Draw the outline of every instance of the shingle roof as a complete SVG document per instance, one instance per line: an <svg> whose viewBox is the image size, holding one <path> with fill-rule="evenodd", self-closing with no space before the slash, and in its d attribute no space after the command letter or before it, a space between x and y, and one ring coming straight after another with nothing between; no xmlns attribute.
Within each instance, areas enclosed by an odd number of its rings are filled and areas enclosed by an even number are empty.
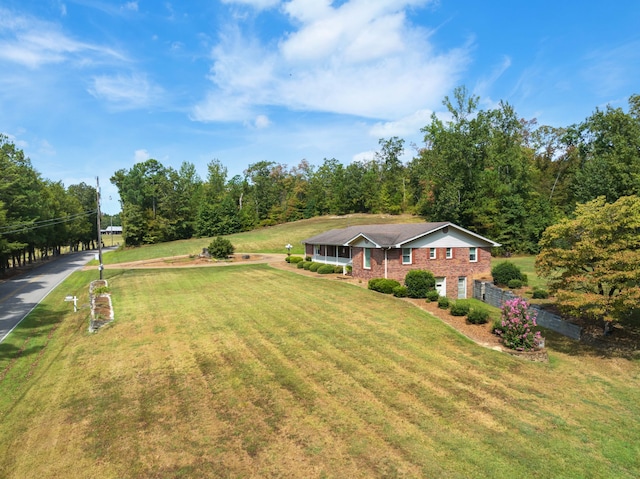
<svg viewBox="0 0 640 479"><path fill-rule="evenodd" d="M499 246L499 244L481 236L457 226L449 222L433 222L429 223L393 224L362 225L349 227L342 229L336 229L325 232L302 241L302 243L309 244L318 244L344 246L359 237L363 236L382 248L395 247L445 227L450 226L466 232L483 240L494 246Z"/></svg>
<svg viewBox="0 0 640 479"><path fill-rule="evenodd" d="M303 241L302 243L336 245L345 245L350 241L362 235L382 247L389 247L423 235L449 224L443 221L438 223L385 224L352 226L342 229L336 229L325 232Z"/></svg>

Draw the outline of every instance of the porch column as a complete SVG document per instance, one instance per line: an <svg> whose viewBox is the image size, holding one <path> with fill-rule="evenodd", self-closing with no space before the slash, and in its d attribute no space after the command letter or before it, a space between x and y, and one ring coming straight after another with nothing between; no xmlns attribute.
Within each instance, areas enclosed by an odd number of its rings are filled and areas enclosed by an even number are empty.
<svg viewBox="0 0 640 479"><path fill-rule="evenodd" d="M387 259L387 254L388 250L386 249L384 249L384 278L387 279L388 277L388 273L387 275L388 270Z"/></svg>

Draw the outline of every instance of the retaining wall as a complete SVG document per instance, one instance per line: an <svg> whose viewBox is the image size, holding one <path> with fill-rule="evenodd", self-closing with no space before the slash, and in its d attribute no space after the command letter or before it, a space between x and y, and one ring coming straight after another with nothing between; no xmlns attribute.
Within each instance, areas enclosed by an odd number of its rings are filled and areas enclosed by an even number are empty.
<svg viewBox="0 0 640 479"><path fill-rule="evenodd" d="M557 332L573 339L579 340L581 336L581 327L566 321L554 314L539 308L536 304L529 307L538 314L536 320L538 325ZM519 297L511 291L507 291L500 289L491 283L475 280L473 290L473 297L493 306L500 308L504 302Z"/></svg>

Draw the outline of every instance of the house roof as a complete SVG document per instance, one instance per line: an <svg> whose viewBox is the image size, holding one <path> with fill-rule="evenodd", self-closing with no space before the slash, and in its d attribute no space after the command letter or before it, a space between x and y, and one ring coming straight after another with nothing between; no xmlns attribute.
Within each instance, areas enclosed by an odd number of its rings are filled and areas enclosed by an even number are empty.
<svg viewBox="0 0 640 479"><path fill-rule="evenodd" d="M353 226L342 229L336 229L325 232L302 241L305 244L318 244L342 246L348 246L361 238L365 238L381 248L399 247L414 240L440 230L446 227L451 227L464 232L494 247L500 246L500 244L479 235L449 222L433 222L429 223L391 224L364 225Z"/></svg>

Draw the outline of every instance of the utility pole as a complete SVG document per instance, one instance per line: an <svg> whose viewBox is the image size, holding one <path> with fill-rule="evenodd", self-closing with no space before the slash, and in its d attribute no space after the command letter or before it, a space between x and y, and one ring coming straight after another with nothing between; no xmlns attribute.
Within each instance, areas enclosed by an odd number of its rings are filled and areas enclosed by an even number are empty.
<svg viewBox="0 0 640 479"><path fill-rule="evenodd" d="M103 281L103 274L102 251L101 223L100 195L99 177L96 177L97 185L96 193L97 195L97 219L98 241L98 249L99 271L99 279Z"/></svg>

